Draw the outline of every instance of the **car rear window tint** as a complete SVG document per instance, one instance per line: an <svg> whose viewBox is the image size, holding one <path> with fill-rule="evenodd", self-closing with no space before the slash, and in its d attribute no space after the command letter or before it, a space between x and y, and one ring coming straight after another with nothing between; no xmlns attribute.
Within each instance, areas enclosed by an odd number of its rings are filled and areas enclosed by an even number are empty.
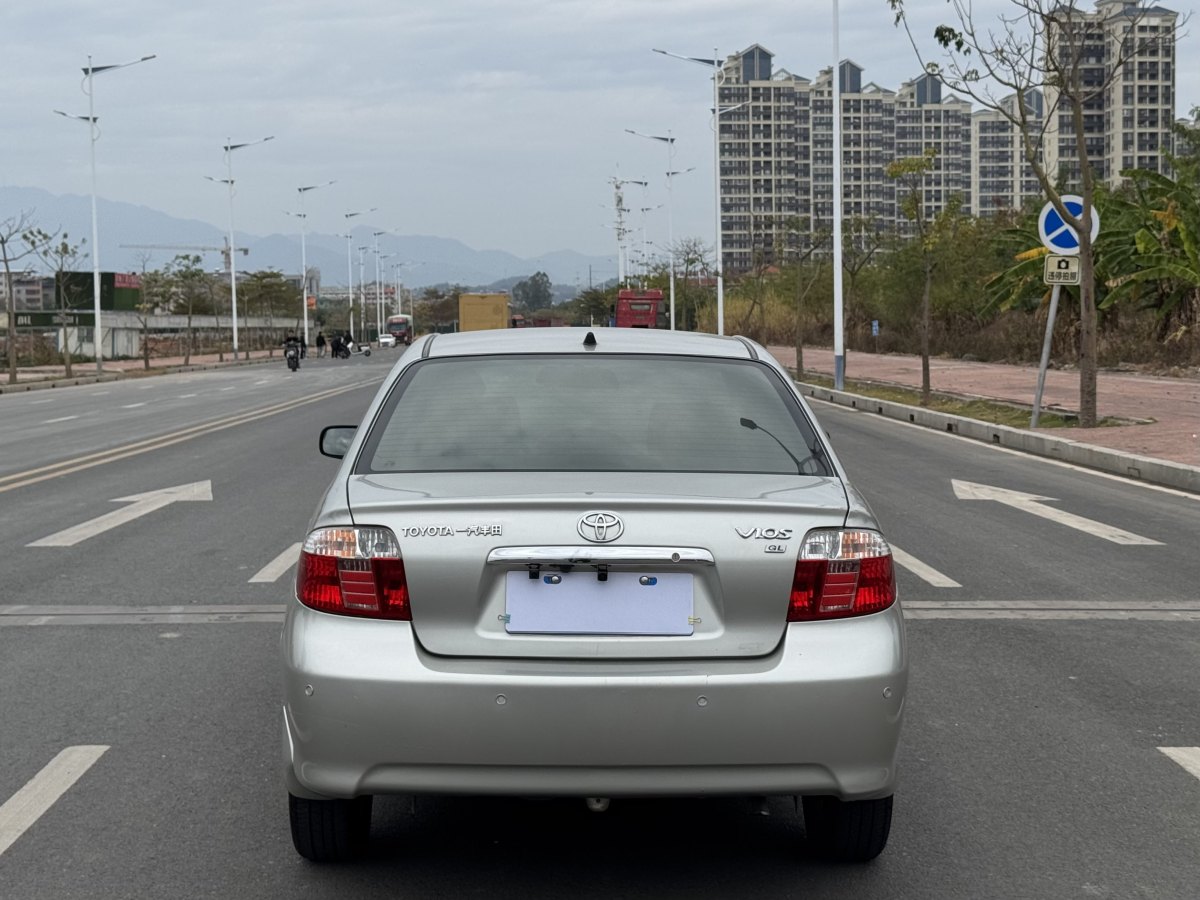
<svg viewBox="0 0 1200 900"><path fill-rule="evenodd" d="M832 475L811 424L775 372L758 363L683 357L541 355L537 356L465 357L421 361L408 369L375 420L356 469L361 472L480 471L679 471Z"/></svg>

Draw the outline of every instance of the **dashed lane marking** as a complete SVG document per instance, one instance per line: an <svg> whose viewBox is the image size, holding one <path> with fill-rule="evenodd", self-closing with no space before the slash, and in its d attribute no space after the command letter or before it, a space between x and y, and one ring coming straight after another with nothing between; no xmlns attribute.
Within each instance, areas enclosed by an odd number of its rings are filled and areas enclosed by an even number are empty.
<svg viewBox="0 0 1200 900"><path fill-rule="evenodd" d="M135 403L120 406L123 409L132 409L142 407L146 405L146 402Z"/></svg>
<svg viewBox="0 0 1200 900"><path fill-rule="evenodd" d="M298 542L289 547L249 579L249 583L274 583L297 562L302 544Z"/></svg>
<svg viewBox="0 0 1200 900"><path fill-rule="evenodd" d="M0 807L0 856L96 763L108 749L109 745L81 745L64 748L30 781Z"/></svg>
<svg viewBox="0 0 1200 900"><path fill-rule="evenodd" d="M934 587L947 588L960 588L960 584L937 570L919 560L892 544L890 544L893 558L896 563Z"/></svg>
<svg viewBox="0 0 1200 900"><path fill-rule="evenodd" d="M1160 751L1177 763L1193 776L1200 780L1200 747L1158 747Z"/></svg>
<svg viewBox="0 0 1200 900"><path fill-rule="evenodd" d="M53 424L72 420L78 418L78 415L68 415L44 421L42 424Z"/></svg>
<svg viewBox="0 0 1200 900"><path fill-rule="evenodd" d="M169 433L27 470L0 476L0 493L19 488L166 447L217 431L255 421L351 391L375 384L377 380L367 380L318 392L312 395L238 413L223 418L202 423Z"/></svg>

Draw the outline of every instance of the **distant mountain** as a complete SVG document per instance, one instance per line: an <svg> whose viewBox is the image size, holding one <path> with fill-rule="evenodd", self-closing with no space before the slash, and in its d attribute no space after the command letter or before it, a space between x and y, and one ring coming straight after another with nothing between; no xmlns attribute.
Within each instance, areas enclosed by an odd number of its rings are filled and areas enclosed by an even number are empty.
<svg viewBox="0 0 1200 900"><path fill-rule="evenodd" d="M595 282L611 277L616 268L614 257L592 257L569 250L551 251L529 260L499 250L474 250L458 240L433 236L388 234L379 236L380 252L410 263L401 271L401 280L411 288L442 283L481 288L503 282L510 286L540 270L545 272L556 286L587 286L591 266ZM202 221L177 218L149 207L98 199L101 265L105 271L140 271L144 254L149 254L147 265L153 269L162 266L187 247L223 247L228 233ZM75 238L87 238L90 246L91 216L90 196L55 195L38 188L0 187L0 220L30 210L35 224L47 231L62 230ZM274 234L262 237L237 231L236 242L250 251L248 256L238 255L238 271L273 269L293 274L300 269L301 250L299 236ZM348 277L347 242L343 236L316 233L306 236L307 265L319 268L323 284L345 286ZM355 284L359 282L358 246L373 244L372 227L363 225L352 233L350 264ZM363 272L368 283L375 279L373 253L365 253ZM218 252L205 252L205 264L216 270L223 265ZM392 270L386 260L381 275L385 283L392 280ZM164 249L139 249L127 245L181 245Z"/></svg>

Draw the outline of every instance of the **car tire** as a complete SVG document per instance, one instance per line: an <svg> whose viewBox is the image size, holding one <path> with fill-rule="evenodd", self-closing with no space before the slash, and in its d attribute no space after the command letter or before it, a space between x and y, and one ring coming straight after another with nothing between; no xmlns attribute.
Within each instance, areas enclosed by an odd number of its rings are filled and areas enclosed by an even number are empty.
<svg viewBox="0 0 1200 900"><path fill-rule="evenodd" d="M370 795L347 799L314 800L298 797L289 793L289 812L291 831L294 847L301 856L313 862L340 862L349 860L360 853L366 845L369 836L372 802Z"/></svg>
<svg viewBox="0 0 1200 900"><path fill-rule="evenodd" d="M803 811L807 840L816 853L826 859L843 862L867 862L878 856L887 844L892 816L893 796L869 800L843 801L831 796L802 797Z"/></svg>

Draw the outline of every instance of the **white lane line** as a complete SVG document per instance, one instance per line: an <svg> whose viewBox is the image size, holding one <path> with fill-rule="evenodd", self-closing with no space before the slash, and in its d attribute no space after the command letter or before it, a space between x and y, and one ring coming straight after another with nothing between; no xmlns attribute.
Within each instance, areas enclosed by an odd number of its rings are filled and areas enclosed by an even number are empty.
<svg viewBox="0 0 1200 900"><path fill-rule="evenodd" d="M232 391L237 389L237 387L235 386L229 386L231 387L220 388L219 391L222 392Z"/></svg>
<svg viewBox="0 0 1200 900"><path fill-rule="evenodd" d="M1044 506L1042 502L1056 502L1055 499L998 487L951 479L952 490L958 499L970 501L994 501L1121 545L1161 546L1161 542L1132 533L1113 526L1054 507Z"/></svg>
<svg viewBox="0 0 1200 900"><path fill-rule="evenodd" d="M109 745L79 745L65 748L22 788L0 807L0 856L59 799L109 749Z"/></svg>
<svg viewBox="0 0 1200 900"><path fill-rule="evenodd" d="M69 415L66 416L55 418L49 420L45 420L42 424L52 424L72 420L79 417L76 415Z"/></svg>
<svg viewBox="0 0 1200 900"><path fill-rule="evenodd" d="M30 401L30 405L40 405L42 404L53 403L55 399L41 399Z"/></svg>
<svg viewBox="0 0 1200 900"><path fill-rule="evenodd" d="M249 579L249 583L274 583L297 562L302 544L298 542L289 547Z"/></svg>
<svg viewBox="0 0 1200 900"><path fill-rule="evenodd" d="M1039 456L1020 450L996 445L982 440L942 431L912 422L887 418L882 419L886 422L930 434L936 434L944 438L964 442L976 447L985 447L992 451L1017 457L1027 461L1035 461L1041 464L1069 469L1084 474L1128 485L1132 484L1147 490L1163 493L1200 503L1200 494L1159 485L1123 476L1088 468L1058 459ZM862 408L851 408L804 394L806 401L812 401L849 412L883 418Z"/></svg>
<svg viewBox="0 0 1200 900"><path fill-rule="evenodd" d="M265 379L254 382L255 386L269 383L270 379Z"/></svg>
<svg viewBox="0 0 1200 900"><path fill-rule="evenodd" d="M187 399L196 397L198 395L195 393L187 393L189 394L179 395L178 399Z"/></svg>
<svg viewBox="0 0 1200 900"><path fill-rule="evenodd" d="M890 544L893 558L896 563L934 587L949 588L959 588L960 584L937 570L919 560L892 544Z"/></svg>
<svg viewBox="0 0 1200 900"><path fill-rule="evenodd" d="M140 402L121 406L121 408L126 409L131 409L145 406L147 404L144 402Z"/></svg>
<svg viewBox="0 0 1200 900"><path fill-rule="evenodd" d="M1200 747L1158 747L1160 751L1173 760L1195 777L1200 779Z"/></svg>

